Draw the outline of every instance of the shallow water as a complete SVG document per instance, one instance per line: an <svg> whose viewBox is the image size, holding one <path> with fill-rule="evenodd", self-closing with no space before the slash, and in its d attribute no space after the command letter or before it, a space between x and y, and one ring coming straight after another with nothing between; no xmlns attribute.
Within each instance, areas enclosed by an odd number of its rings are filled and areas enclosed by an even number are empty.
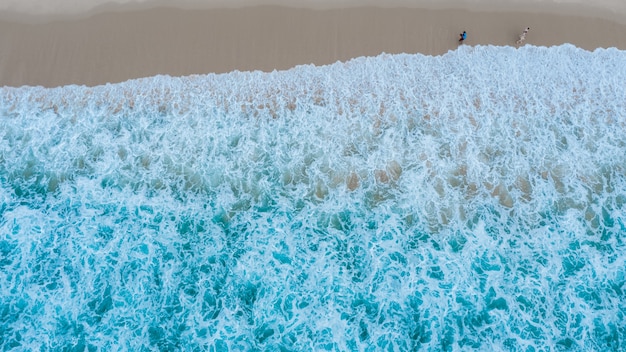
<svg viewBox="0 0 626 352"><path fill-rule="evenodd" d="M29 87L0 89L0 339L2 348L92 350L409 350L481 350L548 351L565 349L602 351L626 349L626 247L623 240L626 229L626 52L612 49L589 52L565 44L558 47L462 47L443 56L384 55L321 67L302 66L283 72L174 77L161 76L96 87L71 86L52 89Z"/></svg>

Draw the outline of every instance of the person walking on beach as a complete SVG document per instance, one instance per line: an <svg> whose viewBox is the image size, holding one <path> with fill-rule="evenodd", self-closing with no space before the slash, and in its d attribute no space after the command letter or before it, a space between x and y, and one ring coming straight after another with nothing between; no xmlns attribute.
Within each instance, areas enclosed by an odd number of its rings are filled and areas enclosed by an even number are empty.
<svg viewBox="0 0 626 352"><path fill-rule="evenodd" d="M459 36L459 43L462 43L467 37L466 31L463 31Z"/></svg>
<svg viewBox="0 0 626 352"><path fill-rule="evenodd" d="M526 40L526 36L528 33L530 29L530 27L526 27L516 42L517 45L521 45L524 44L525 40Z"/></svg>

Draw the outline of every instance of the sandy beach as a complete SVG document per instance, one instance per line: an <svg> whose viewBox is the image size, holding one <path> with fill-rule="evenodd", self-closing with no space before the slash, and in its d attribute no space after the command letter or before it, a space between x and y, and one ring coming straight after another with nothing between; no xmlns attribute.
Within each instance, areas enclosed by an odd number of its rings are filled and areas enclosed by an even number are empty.
<svg viewBox="0 0 626 352"><path fill-rule="evenodd" d="M439 55L455 49L459 32L468 31L467 45L514 45L517 37L525 27L531 27L526 44L548 46L570 43L588 50L612 47L626 50L626 24L585 8L573 6L568 7L525 10L500 8L496 11L472 11L461 8L407 7L393 8L359 7L327 9L310 9L274 6L255 6L239 8L186 9L164 8L108 7L92 14L68 19L45 18L34 21L4 13L0 22L0 86L40 85L50 87L72 84L97 85L162 74L176 76L254 70L282 70L305 64L324 65L361 56L373 56L383 53L417 53Z"/></svg>

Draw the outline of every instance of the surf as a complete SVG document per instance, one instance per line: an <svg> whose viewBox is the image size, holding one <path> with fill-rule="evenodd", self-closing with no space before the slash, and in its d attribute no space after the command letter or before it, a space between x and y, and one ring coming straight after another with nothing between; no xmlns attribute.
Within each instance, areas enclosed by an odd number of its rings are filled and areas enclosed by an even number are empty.
<svg viewBox="0 0 626 352"><path fill-rule="evenodd" d="M618 322L623 320L624 246L626 187L624 52L616 49L583 50L566 44L558 47L463 47L438 57L409 54L362 57L321 67L310 65L271 73L247 72L179 77L159 76L100 86L0 88L0 227L3 347L100 348L149 346L153 348L280 349L438 349L489 348L517 350L544 346L588 349L619 348L624 340Z"/></svg>

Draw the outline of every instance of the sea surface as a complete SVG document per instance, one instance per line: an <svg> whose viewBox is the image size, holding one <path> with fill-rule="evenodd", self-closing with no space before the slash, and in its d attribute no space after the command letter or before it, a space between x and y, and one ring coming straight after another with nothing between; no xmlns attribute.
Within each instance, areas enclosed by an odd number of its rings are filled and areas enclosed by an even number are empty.
<svg viewBox="0 0 626 352"><path fill-rule="evenodd" d="M85 86L0 88L0 349L54 351L314 351L452 351L624 351L626 345L626 52L615 49L581 50L569 44L556 47L463 46L440 57L406 54L363 57L322 67L301 66L282 72L248 72L180 77L159 76L94 87Z"/></svg>

